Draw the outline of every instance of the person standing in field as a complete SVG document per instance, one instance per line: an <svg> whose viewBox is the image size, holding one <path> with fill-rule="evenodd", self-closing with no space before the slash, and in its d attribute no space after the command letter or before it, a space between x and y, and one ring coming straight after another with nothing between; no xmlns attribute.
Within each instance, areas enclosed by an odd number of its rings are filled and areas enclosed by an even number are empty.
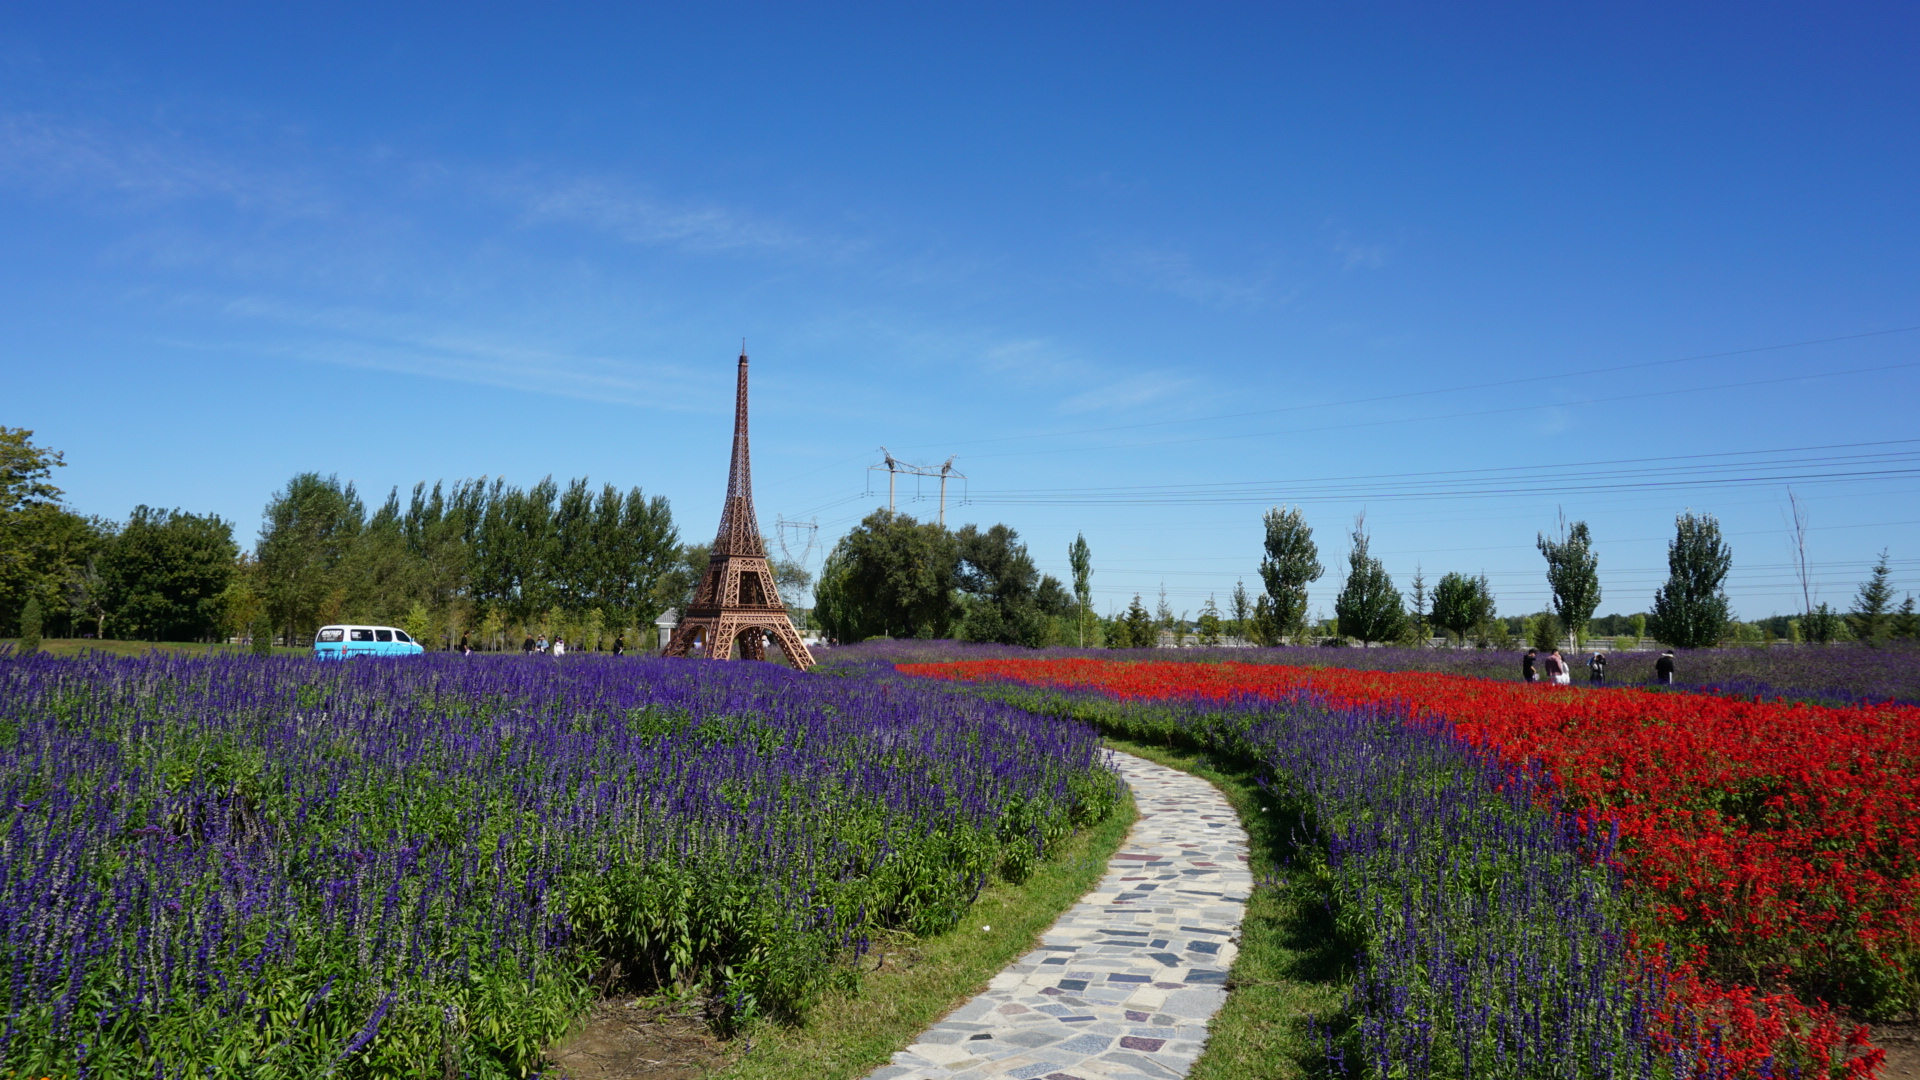
<svg viewBox="0 0 1920 1080"><path fill-rule="evenodd" d="M533 637L529 635L524 639L522 649L524 655L531 655L535 650L536 643Z"/></svg>
<svg viewBox="0 0 1920 1080"><path fill-rule="evenodd" d="M1676 667L1673 650L1667 648L1656 661L1655 670L1656 682L1668 685L1673 684Z"/></svg>
<svg viewBox="0 0 1920 1080"><path fill-rule="evenodd" d="M1535 664L1537 654L1535 649L1528 649L1522 659L1522 672L1524 681L1533 682L1538 680Z"/></svg>
<svg viewBox="0 0 1920 1080"><path fill-rule="evenodd" d="M1596 650L1591 655L1588 662L1590 677L1590 683L1596 685L1604 685L1607 659L1604 653Z"/></svg>
<svg viewBox="0 0 1920 1080"><path fill-rule="evenodd" d="M623 635L617 635L612 648L612 654L616 657L624 656L625 648L624 639Z"/></svg>
<svg viewBox="0 0 1920 1080"><path fill-rule="evenodd" d="M469 635L463 631L458 647L463 656L471 656L471 649Z"/></svg>
<svg viewBox="0 0 1920 1080"><path fill-rule="evenodd" d="M1547 656L1543 658L1541 665L1548 682L1552 684L1559 684L1564 681L1566 674L1566 666L1557 649L1549 652Z"/></svg>

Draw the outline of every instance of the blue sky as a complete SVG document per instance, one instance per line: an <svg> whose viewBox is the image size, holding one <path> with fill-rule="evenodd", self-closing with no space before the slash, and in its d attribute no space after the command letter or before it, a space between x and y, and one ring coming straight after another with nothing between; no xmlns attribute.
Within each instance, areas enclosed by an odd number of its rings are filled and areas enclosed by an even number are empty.
<svg viewBox="0 0 1920 1080"><path fill-rule="evenodd" d="M1534 537L1564 512L1593 526L1609 611L1641 611L1661 578L1674 515L1687 508L1718 514L1734 548L1730 594L1747 618L1800 608L1783 520L1790 486L1806 504L1820 597L1844 604L1880 549L1890 547L1901 589L1920 589L1920 199L1920 15L1901 5L1151 6L1147 5L319 7L13 5L0 22L0 420L68 453L60 479L78 510L122 518L138 502L222 514L250 541L268 495L296 471L337 472L371 494L433 478L587 476L668 496L690 540L712 532L724 486L733 358L744 336L753 360L757 503L762 518L818 519L824 545L885 499L878 450L966 472L948 521L1007 521L1061 576L1074 532L1088 536L1103 610L1165 586L1177 610L1255 579L1262 508L1301 502L1330 567L1314 598L1329 611L1356 513L1402 587L1414 570L1488 572L1506 614L1538 610L1547 595Z"/></svg>

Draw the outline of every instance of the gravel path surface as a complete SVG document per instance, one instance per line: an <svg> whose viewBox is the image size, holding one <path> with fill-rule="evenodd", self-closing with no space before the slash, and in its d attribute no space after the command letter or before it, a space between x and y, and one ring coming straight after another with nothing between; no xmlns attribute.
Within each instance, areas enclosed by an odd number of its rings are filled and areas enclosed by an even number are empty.
<svg viewBox="0 0 1920 1080"><path fill-rule="evenodd" d="M1042 945L993 978L987 990L936 1024L867 1080L1149 1080L1186 1076L1202 1049L1209 1020L1221 1008L1251 881L1247 865L1247 838L1229 804L1215 788L1196 777L1128 755L1114 754L1114 763L1131 787L1141 816L1097 888L1061 917L1042 937Z"/></svg>

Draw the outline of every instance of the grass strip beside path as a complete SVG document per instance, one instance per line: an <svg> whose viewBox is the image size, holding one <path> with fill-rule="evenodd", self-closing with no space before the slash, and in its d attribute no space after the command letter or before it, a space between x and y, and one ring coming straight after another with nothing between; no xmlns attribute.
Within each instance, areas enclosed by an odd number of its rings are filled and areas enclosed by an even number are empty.
<svg viewBox="0 0 1920 1080"><path fill-rule="evenodd" d="M1227 1003L1211 1022L1206 1048L1190 1074L1190 1080L1279 1080L1324 1074L1324 1049L1312 1025L1327 1025L1339 1014L1351 972L1351 957L1343 955L1319 890L1289 883L1290 828L1295 819L1274 812L1258 786L1256 770L1241 763L1224 762L1203 753L1109 739L1110 747L1194 775L1216 786L1233 806L1249 836L1249 862L1255 881L1241 930L1240 951L1229 974Z"/></svg>
<svg viewBox="0 0 1920 1080"><path fill-rule="evenodd" d="M942 934L901 944L875 942L866 962L880 967L863 975L857 993L832 992L818 1002L803 1025L788 1028L768 1025L750 1033L751 1048L743 1057L712 1075L718 1080L788 1080L795 1077L823 1080L860 1077L888 1063L894 1051L910 1045L923 1030L983 990L994 975L1036 946L1040 935L1065 911L1096 886L1138 816L1129 794L1106 820L1075 835L1019 885L997 881L983 890L961 924ZM910 963L897 962L901 953L913 957Z"/></svg>

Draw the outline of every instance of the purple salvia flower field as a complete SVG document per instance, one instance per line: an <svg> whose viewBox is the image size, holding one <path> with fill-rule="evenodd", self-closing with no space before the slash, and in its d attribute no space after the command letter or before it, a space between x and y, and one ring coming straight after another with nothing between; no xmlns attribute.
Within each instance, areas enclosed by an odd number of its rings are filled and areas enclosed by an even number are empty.
<svg viewBox="0 0 1920 1080"><path fill-rule="evenodd" d="M0 659L0 942L6 953L0 1069L10 1075L182 1075L214 1069L257 1075L414 1075L428 1062L472 1076L526 1071L586 1002L595 980L701 989L723 1026L759 1015L798 1015L875 927L935 930L955 921L991 874L1017 878L1074 826L1102 818L1121 795L1091 728L896 680L807 677L764 664L444 657L326 666L293 660Z"/></svg>

